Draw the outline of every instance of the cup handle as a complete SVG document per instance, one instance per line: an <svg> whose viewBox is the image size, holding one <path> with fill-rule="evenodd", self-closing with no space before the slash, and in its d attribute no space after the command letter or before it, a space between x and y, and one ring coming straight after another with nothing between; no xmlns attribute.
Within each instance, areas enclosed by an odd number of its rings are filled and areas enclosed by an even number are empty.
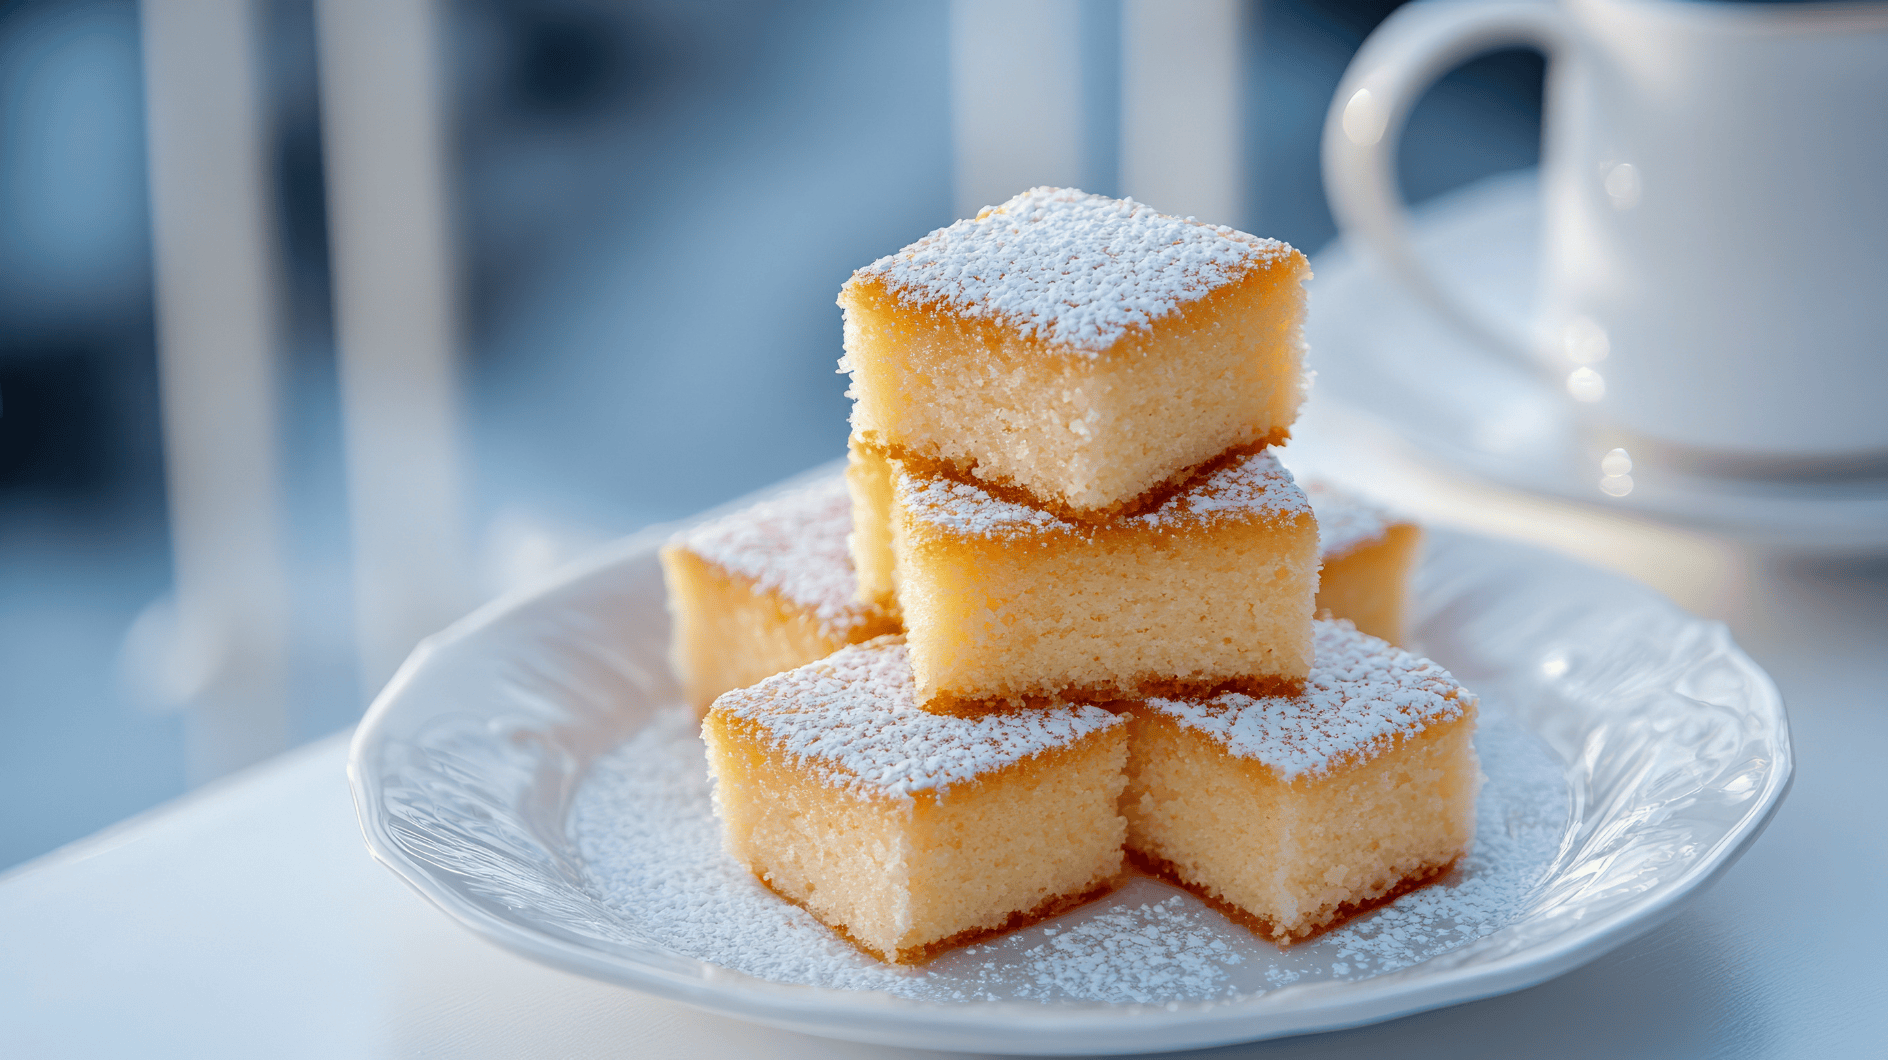
<svg viewBox="0 0 1888 1060"><path fill-rule="evenodd" d="M1397 188L1395 165L1402 130L1417 100L1442 74L1481 53L1519 45L1537 47L1552 60L1570 41L1565 18L1555 5L1504 0L1485 3L1448 3L1429 0L1398 9L1371 34L1347 69L1331 105L1323 132L1322 159L1327 196L1340 231L1378 255L1402 284L1441 317L1477 343L1539 371L1544 369L1529 340L1486 318L1439 286L1410 244L1407 233L1407 208Z"/></svg>

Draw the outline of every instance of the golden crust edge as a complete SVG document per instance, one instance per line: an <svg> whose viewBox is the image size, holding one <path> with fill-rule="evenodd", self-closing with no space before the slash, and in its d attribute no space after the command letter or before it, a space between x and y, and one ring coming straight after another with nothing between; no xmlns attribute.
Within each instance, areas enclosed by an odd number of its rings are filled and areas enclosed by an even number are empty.
<svg viewBox="0 0 1888 1060"><path fill-rule="evenodd" d="M1454 869L1462 855L1454 854L1445 862L1422 866L1405 875L1380 895L1341 904L1316 922L1291 931L1281 930L1275 922L1252 913L1222 897L1213 889L1186 879L1171 861L1130 847L1127 851L1127 860L1137 870L1187 891L1230 919L1284 949L1334 930L1352 919L1388 905L1411 892L1440 881Z"/></svg>

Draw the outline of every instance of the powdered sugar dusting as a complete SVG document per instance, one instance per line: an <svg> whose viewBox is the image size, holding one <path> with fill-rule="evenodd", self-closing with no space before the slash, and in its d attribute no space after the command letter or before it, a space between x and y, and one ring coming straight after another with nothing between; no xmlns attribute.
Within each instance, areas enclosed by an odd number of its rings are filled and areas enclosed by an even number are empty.
<svg viewBox="0 0 1888 1060"><path fill-rule="evenodd" d="M1247 961L1243 948L1223 937L1224 918L1184 895L1146 881L1131 885L1106 906L1017 938L1006 950L1025 973L1011 987L1014 996L1044 1000L1084 999L1121 1003L1159 1004L1178 997L1203 998L1236 994L1228 970ZM981 983L1003 977L982 969Z"/></svg>
<svg viewBox="0 0 1888 1060"><path fill-rule="evenodd" d="M857 602L858 583L847 541L852 519L851 500L843 480L834 477L683 531L674 542L707 560L744 577L810 611L827 631L839 637L876 616L874 611Z"/></svg>
<svg viewBox="0 0 1888 1060"><path fill-rule="evenodd" d="M1001 319L1027 337L1092 356L1105 350L1134 328L1143 328L1253 269L1288 258L1294 252L1284 243L1201 222L1164 215L1131 199L1117 200L1072 189L1037 187L923 238L859 270L854 276L876 279L906 303L945 302L961 315Z"/></svg>
<svg viewBox="0 0 1888 1060"><path fill-rule="evenodd" d="M1303 483L1319 526L1321 559L1326 562L1340 558L1365 545L1381 540L1387 533L1391 525L1401 521L1387 510L1356 495L1322 482Z"/></svg>
<svg viewBox="0 0 1888 1060"><path fill-rule="evenodd" d="M1154 510L1128 519L1127 524L1151 527L1178 527L1193 523L1204 523L1221 514L1244 516L1259 513L1271 517L1288 514L1303 514L1312 512L1307 498L1297 486L1292 475L1270 450L1237 458L1171 498Z"/></svg>
<svg viewBox="0 0 1888 1060"><path fill-rule="evenodd" d="M1239 457L1176 494L1155 509L1103 525L1162 531L1179 531L1202 526L1221 518L1280 520L1311 513L1312 507L1288 471L1270 451ZM955 534L988 537L1010 537L1038 534L1091 535L1095 527L1026 505L1002 500L976 486L936 476L919 475L901 469L894 482L900 504L916 517Z"/></svg>
<svg viewBox="0 0 1888 1060"><path fill-rule="evenodd" d="M774 744L832 785L868 794L907 799L916 791L942 790L1123 723L1123 719L1092 705L1030 710L968 718L929 713L917 707L906 647L902 636L887 636L846 648L822 660L770 678L753 687L728 692L714 702L715 712L761 726Z"/></svg>
<svg viewBox="0 0 1888 1060"><path fill-rule="evenodd" d="M1062 917L943 957L918 969L891 968L864 956L801 910L772 894L723 852L710 801L704 754L692 713L683 708L666 713L588 771L575 794L568 822L586 888L599 897L624 929L664 949L777 982L888 993L914 999L957 1003L984 1000L1165 1004L1230 1000L1264 994L1290 984L1363 979L1404 968L1489 934L1521 914L1554 858L1568 819L1568 794L1560 767L1543 745L1496 704L1483 704L1475 742L1487 779L1478 800L1477 844L1447 879L1311 941L1283 951L1156 879L1134 878L1121 890Z"/></svg>
<svg viewBox="0 0 1888 1060"><path fill-rule="evenodd" d="M1258 760L1289 781L1301 776L1321 777L1335 765L1386 751L1396 739L1413 736L1431 724L1458 719L1474 700L1443 667L1357 631L1347 620L1314 622L1314 662L1302 696L1254 698L1233 692L1204 700L1150 699L1147 706L1219 741L1234 755Z"/></svg>

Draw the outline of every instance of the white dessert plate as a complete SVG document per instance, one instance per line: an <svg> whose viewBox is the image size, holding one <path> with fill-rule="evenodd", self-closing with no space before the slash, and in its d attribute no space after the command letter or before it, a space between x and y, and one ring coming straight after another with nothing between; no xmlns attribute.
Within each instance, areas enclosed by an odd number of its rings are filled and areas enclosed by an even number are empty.
<svg viewBox="0 0 1888 1060"><path fill-rule="evenodd" d="M1476 851L1448 879L1311 942L1281 952L1166 884L1146 878L1062 918L947 956L919 971L891 970L860 956L720 855L698 743L666 663L668 624L655 533L629 538L539 590L499 600L423 644L369 710L352 743L348 775L371 853L455 920L493 942L551 965L746 1020L839 1039L936 1049L1045 1054L1148 1052L1247 1041L1359 1025L1523 988L1561 974L1658 925L1724 871L1761 831L1789 786L1792 757L1784 708L1773 685L1716 624L1696 621L1638 584L1516 543L1434 532L1416 586L1417 643L1483 697L1478 745L1486 774Z"/></svg>
<svg viewBox="0 0 1888 1060"><path fill-rule="evenodd" d="M1816 554L1888 551L1888 472L1840 477L1767 478L1706 474L1643 452L1634 454L1631 492L1615 497L1601 488L1600 459L1611 445L1586 436L1568 399L1540 376L1479 349L1439 321L1374 263L1350 252L1341 241L1315 259L1307 337L1317 375L1312 404L1366 417L1384 425L1423 458L1515 489L1730 535L1749 542ZM1540 204L1534 170L1485 179L1424 206L1412 221L1411 238L1446 283L1519 335L1529 328L1539 267Z"/></svg>

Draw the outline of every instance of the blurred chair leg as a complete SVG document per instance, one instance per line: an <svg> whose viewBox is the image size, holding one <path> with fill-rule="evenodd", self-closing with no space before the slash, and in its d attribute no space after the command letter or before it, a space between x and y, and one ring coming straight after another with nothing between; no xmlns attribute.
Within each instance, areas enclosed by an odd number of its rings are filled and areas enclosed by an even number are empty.
<svg viewBox="0 0 1888 1060"><path fill-rule="evenodd" d="M354 548L356 619L363 688L377 691L417 642L457 618L471 602L463 528L455 290L446 175L441 70L436 38L438 13L430 0L317 0L316 10L343 423Z"/></svg>
<svg viewBox="0 0 1888 1060"><path fill-rule="evenodd" d="M972 217L979 210L1037 185L1079 186L1083 172L1083 116L1079 0L951 0L950 70L954 159L954 197L958 217Z"/></svg>
<svg viewBox="0 0 1888 1060"><path fill-rule="evenodd" d="M1121 192L1169 213L1237 227L1249 224L1252 215L1243 164L1242 110L1246 7L1244 0L1122 0Z"/></svg>
<svg viewBox="0 0 1888 1060"><path fill-rule="evenodd" d="M256 12L249 0L148 0L142 5L165 454L175 570L175 610L159 650L165 671L186 679L155 682L168 705L188 708L187 775L198 784L278 752L286 746L287 582L281 556L277 435L277 266L271 232L265 118L259 100Z"/></svg>

